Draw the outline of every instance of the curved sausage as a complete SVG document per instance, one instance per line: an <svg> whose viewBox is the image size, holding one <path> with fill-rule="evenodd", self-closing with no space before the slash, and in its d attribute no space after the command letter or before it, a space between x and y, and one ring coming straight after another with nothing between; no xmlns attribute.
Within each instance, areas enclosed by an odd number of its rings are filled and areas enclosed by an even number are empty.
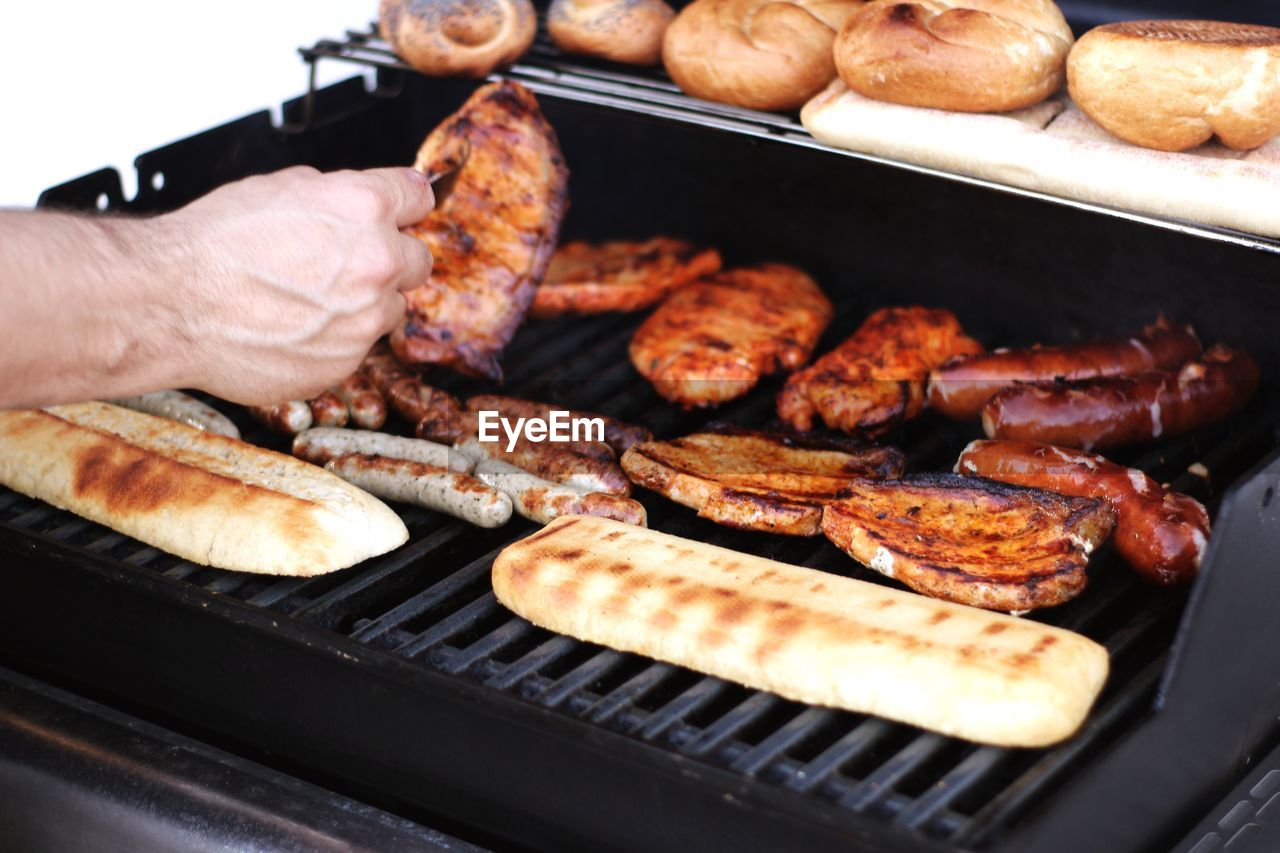
<svg viewBox="0 0 1280 853"><path fill-rule="evenodd" d="M1198 571L1207 546L1210 524L1206 508L1193 498L1166 489L1139 470L1127 468L1100 457L1036 442L979 440L965 448L956 464L955 472L1022 486L1039 488L1069 496L1106 499L1116 510L1115 547L1121 556L1142 578L1162 586L1189 582Z"/></svg>
<svg viewBox="0 0 1280 853"><path fill-rule="evenodd" d="M325 464L325 469L380 498L410 504L445 513L480 527L491 528L505 524L512 515L512 501L507 495L467 475L419 462L364 454L339 456Z"/></svg>
<svg viewBox="0 0 1280 853"><path fill-rule="evenodd" d="M567 411L570 418L600 419L603 424L604 441L618 458L635 443L652 440L652 432L646 428L604 415L561 408L549 404L500 395L478 395L467 399L466 404L471 411L494 410L509 418L530 417L549 419L551 411ZM587 455L599 455L598 450L588 447L577 450ZM583 444L595 445L599 442L583 442Z"/></svg>
<svg viewBox="0 0 1280 853"><path fill-rule="evenodd" d="M474 477L505 493L511 498L516 512L533 521L545 524L562 515L595 515L641 526L647 526L647 514L642 504L630 498L598 493L584 493L568 486L547 481L500 460L487 458L477 461Z"/></svg>
<svg viewBox="0 0 1280 853"><path fill-rule="evenodd" d="M349 419L349 411L345 403L332 391L326 391L309 401L312 413L312 424L319 427L341 428L345 427Z"/></svg>
<svg viewBox="0 0 1280 853"><path fill-rule="evenodd" d="M1176 372L1153 373L1129 378L1113 378L1058 385L1027 385L1006 389L989 400L981 410L987 437L1033 441L1088 450L1110 448L1181 434L1226 418L1240 410L1256 390L1259 380L1258 367L1245 352L1218 344Z"/></svg>
<svg viewBox="0 0 1280 853"><path fill-rule="evenodd" d="M474 465L472 458L447 446L423 440L370 431L328 428L316 428L303 431L296 436L292 445L292 455L318 465L323 465L338 457L355 454L380 456L417 462L462 473L468 473Z"/></svg>
<svg viewBox="0 0 1280 853"><path fill-rule="evenodd" d="M295 400L268 406L252 406L246 407L251 415L270 430L285 435L294 435L311 427L313 422L312 410L308 402Z"/></svg>
<svg viewBox="0 0 1280 853"><path fill-rule="evenodd" d="M371 351L361 365L361 371L368 375L394 411L407 421L416 424L428 418L448 420L461 412L462 408L458 400L446 392L426 384L420 378L403 367L384 343L378 343Z"/></svg>
<svg viewBox="0 0 1280 853"><path fill-rule="evenodd" d="M1012 350L1006 349L952 360L930 372L928 400L932 408L951 418L966 419L977 416L988 399L1003 389L1017 384L1050 382L1058 380L1072 381L1111 376L1123 376L1174 369L1201 354L1201 346L1191 326L1172 326L1163 316L1136 337L1077 344Z"/></svg>
<svg viewBox="0 0 1280 853"><path fill-rule="evenodd" d="M111 400L112 404L176 421L199 429L237 439L241 437L236 425L217 410L192 396L176 390L166 390L130 397Z"/></svg>
<svg viewBox="0 0 1280 853"><path fill-rule="evenodd" d="M350 413L351 423L363 429L376 430L384 426L387 416L387 406L384 398L370 378L362 372L356 372L331 389L346 405Z"/></svg>

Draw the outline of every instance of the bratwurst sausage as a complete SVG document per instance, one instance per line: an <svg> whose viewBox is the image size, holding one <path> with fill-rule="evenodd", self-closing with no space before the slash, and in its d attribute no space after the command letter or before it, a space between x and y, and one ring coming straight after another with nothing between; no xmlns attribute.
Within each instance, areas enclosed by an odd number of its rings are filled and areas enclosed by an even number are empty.
<svg viewBox="0 0 1280 853"><path fill-rule="evenodd" d="M1127 468L1104 458L1031 441L974 441L959 455L955 472L1022 486L1035 487L1068 496L1102 498L1116 509L1115 546L1119 554L1145 580L1165 586L1190 581L1200 568L1211 528L1206 508L1193 498L1166 489L1139 470Z"/></svg>
<svg viewBox="0 0 1280 853"><path fill-rule="evenodd" d="M462 473L469 473L474 464L473 458L447 446L419 439L409 438L372 431L329 428L314 428L296 435L292 445L292 455L318 465L323 465L339 457L353 454L379 456L417 462Z"/></svg>
<svg viewBox="0 0 1280 853"><path fill-rule="evenodd" d="M309 401L312 414L312 422L314 426L325 428L340 428L345 427L349 419L349 412L346 404L332 390L326 390Z"/></svg>
<svg viewBox="0 0 1280 853"><path fill-rule="evenodd" d="M238 428L229 419L212 407L191 396L177 390L167 390L111 400L112 404L176 421L199 429L237 439L241 437Z"/></svg>
<svg viewBox="0 0 1280 853"><path fill-rule="evenodd" d="M249 406L248 410L252 416L272 431L285 435L294 435L311 427L313 423L313 414L310 405L305 401L294 400L269 406Z"/></svg>
<svg viewBox="0 0 1280 853"><path fill-rule="evenodd" d="M491 528L506 524L512 513L512 502L507 495L467 475L418 462L364 454L353 454L339 457L328 462L324 468L354 485L387 500L412 504L451 515L480 527Z"/></svg>
<svg viewBox="0 0 1280 853"><path fill-rule="evenodd" d="M384 425L387 415L387 408L385 400L371 379L361 372L356 372L331 389L347 405L353 425L363 429L378 430Z"/></svg>
<svg viewBox="0 0 1280 853"><path fill-rule="evenodd" d="M1258 386L1259 374L1256 364L1245 352L1218 344L1176 372L1151 373L1129 378L1107 378L1075 383L1018 386L1001 391L983 406L982 418L987 437L1033 441L1088 450L1111 448L1181 434L1226 418L1243 408Z"/></svg>
<svg viewBox="0 0 1280 853"><path fill-rule="evenodd" d="M930 406L950 418L965 419L977 416L986 402L1002 389L1018 384L1052 382L1058 380L1072 381L1112 376L1124 376L1174 369L1200 354L1201 346L1191 326L1172 326L1163 316L1146 328L1140 335L1122 340L1108 340L1068 345L1005 350L954 359L933 370L929 378L928 399Z"/></svg>
<svg viewBox="0 0 1280 853"><path fill-rule="evenodd" d="M454 417L463 410L456 398L446 392L428 385L403 367L384 343L378 343L368 354L361 366L361 371L367 374L395 412L407 421L416 424L427 418L446 418Z"/></svg>
<svg viewBox="0 0 1280 853"><path fill-rule="evenodd" d="M533 521L546 524L562 515L595 515L641 526L647 526L647 514L643 505L631 498L599 493L588 493L537 477L517 467L496 459L485 458L478 461L475 468L475 477L509 496L516 512Z"/></svg>
<svg viewBox="0 0 1280 853"><path fill-rule="evenodd" d="M462 439L455 444L456 449L476 460L487 458L505 461L540 478L565 485L586 492L599 492L622 496L630 495L631 483L617 461L606 462L543 443L539 444L521 438L509 451L505 440L484 443L473 437Z"/></svg>
<svg viewBox="0 0 1280 853"><path fill-rule="evenodd" d="M619 458L633 445L640 442L652 440L652 434L647 428L595 413L563 409L550 404L501 395L478 395L467 399L466 404L471 411L493 410L510 419L522 417L549 420L552 410L567 411L571 419L599 419L603 424L604 441Z"/></svg>

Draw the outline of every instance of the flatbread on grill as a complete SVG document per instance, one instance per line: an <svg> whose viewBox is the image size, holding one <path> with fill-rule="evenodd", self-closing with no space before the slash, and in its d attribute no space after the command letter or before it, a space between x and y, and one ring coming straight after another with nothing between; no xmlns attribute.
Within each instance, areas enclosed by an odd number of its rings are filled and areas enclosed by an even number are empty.
<svg viewBox="0 0 1280 853"><path fill-rule="evenodd" d="M788 433L741 429L721 429L664 441L649 441L634 445L622 456L621 465L633 482L697 510L700 516L730 527L793 535L817 535L821 529L822 508L855 478L896 478L902 474L905 459L900 451L891 447L856 445L849 440L833 440Z"/></svg>
<svg viewBox="0 0 1280 853"><path fill-rule="evenodd" d="M397 515L379 500L326 471L291 457L158 417L102 403L92 402L44 409L0 412L0 484L74 513L192 562L229 570L308 577L340 569L391 550L408 540L408 531Z"/></svg>
<svg viewBox="0 0 1280 853"><path fill-rule="evenodd" d="M1069 737L1080 725L1106 679L1109 663L1106 649L1081 635L1035 622L949 603L863 581L778 562L598 517L563 517L501 552L492 568L495 597L515 613L544 628L622 651L638 653L799 701L881 716L968 740L1011 747L1042 747Z"/></svg>

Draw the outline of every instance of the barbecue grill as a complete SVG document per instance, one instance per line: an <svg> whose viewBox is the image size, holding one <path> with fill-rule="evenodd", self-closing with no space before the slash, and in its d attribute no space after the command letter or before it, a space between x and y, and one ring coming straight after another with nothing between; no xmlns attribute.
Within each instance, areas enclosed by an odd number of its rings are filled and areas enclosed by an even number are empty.
<svg viewBox="0 0 1280 853"><path fill-rule="evenodd" d="M572 175L564 238L599 239L670 234L720 248L730 266L776 259L806 268L834 300L837 316L816 351L829 350L878 306L915 303L951 308L977 339L1012 346L1126 333L1164 313L1195 325L1203 340L1237 343L1259 360L1265 384L1245 413L1212 428L1118 458L1207 503L1216 527L1200 579L1186 592L1143 586L1106 547L1091 561L1089 588L1072 603L1027 617L1081 632L1107 646L1113 665L1107 686L1080 733L1056 748L1020 750L980 746L864 715L813 707L537 629L496 603L487 576L497 551L535 529L520 518L493 532L418 509L397 506L412 536L401 549L339 573L305 580L221 572L183 561L39 502L0 489L0 650L4 663L401 816L430 822L443 816L481 842L547 849L1134 851L1169 848L1275 745L1280 731L1280 627L1273 615L1280 596L1280 405L1277 401L1280 243L1244 233L1117 211L828 148L808 137L794 118L710 104L682 96L661 74L566 58L542 41L506 75L533 88L560 138ZM284 105L281 124L260 112L138 157L138 197L124 200L117 173L105 169L45 192L40 205L140 213L169 210L228 180L303 162L324 169L410 163L423 135L464 101L474 83L426 79L403 68L370 28L303 49L307 62L346 60L375 70ZM630 366L625 353L636 315L527 322L506 352L504 392L644 423L660 436L681 435L714 420L753 426L771 420L777 378L716 411L684 413L664 403ZM826 542L727 530L641 490L652 527L738 550L886 584ZM914 470L948 469L979 428L927 414L892 436ZM235 406L217 402L253 443L286 449ZM461 394L490 386L441 375L439 385ZM1075 23L1123 15L1081 4ZM1221 842L1250 821L1252 811L1215 830ZM1268 14L1241 6L1238 16L1265 22Z"/></svg>

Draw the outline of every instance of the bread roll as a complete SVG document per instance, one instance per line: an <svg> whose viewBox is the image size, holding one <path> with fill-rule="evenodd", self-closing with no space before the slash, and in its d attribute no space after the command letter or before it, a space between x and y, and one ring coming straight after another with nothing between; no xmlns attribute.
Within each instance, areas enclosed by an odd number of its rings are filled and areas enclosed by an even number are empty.
<svg viewBox="0 0 1280 853"><path fill-rule="evenodd" d="M843 28L834 42L834 58L840 77L851 89L869 98L909 105L967 112L998 112L1026 107L1042 101L1064 85L1064 64L1074 38L1062 14L1052 0L919 0L909 3L874 0Z"/></svg>
<svg viewBox="0 0 1280 853"><path fill-rule="evenodd" d="M422 73L433 76L461 76L483 78L496 68L512 63L529 48L536 34L536 16L530 0L380 0L380 33L402 59Z"/></svg>
<svg viewBox="0 0 1280 853"><path fill-rule="evenodd" d="M697 97L762 110L788 110L798 108L836 76L831 47L837 31L863 4L863 0L797 0L788 3L775 0L696 0L682 10L667 30L663 47L663 61L670 76L684 92Z"/></svg>
<svg viewBox="0 0 1280 853"><path fill-rule="evenodd" d="M395 548L409 538L404 524L386 505L334 475L294 458L148 414L94 402L38 410L0 411L0 484L67 510L193 562L230 570L309 577L342 568Z"/></svg>
<svg viewBox="0 0 1280 853"><path fill-rule="evenodd" d="M1077 106L1118 138L1144 147L1167 151L1182 151L1201 145L1215 135L1228 147L1239 150L1254 149L1280 133L1280 29L1215 21L1129 21L1099 27L1085 34L1070 54L1067 68L1070 93Z"/></svg>
<svg viewBox="0 0 1280 853"><path fill-rule="evenodd" d="M504 605L539 626L591 642L677 664L795 700L873 714L970 740L1002 746L1041 747L1066 738L1080 726L1106 678L1110 661L1105 648L1078 634L1030 621L945 602L836 575L790 565L604 519L565 516L500 553L491 570L495 595Z"/></svg>
<svg viewBox="0 0 1280 853"><path fill-rule="evenodd" d="M663 0L553 0L547 14L547 31L554 42L566 52L589 55L617 62L638 65L655 65L660 61L664 34L676 12Z"/></svg>

